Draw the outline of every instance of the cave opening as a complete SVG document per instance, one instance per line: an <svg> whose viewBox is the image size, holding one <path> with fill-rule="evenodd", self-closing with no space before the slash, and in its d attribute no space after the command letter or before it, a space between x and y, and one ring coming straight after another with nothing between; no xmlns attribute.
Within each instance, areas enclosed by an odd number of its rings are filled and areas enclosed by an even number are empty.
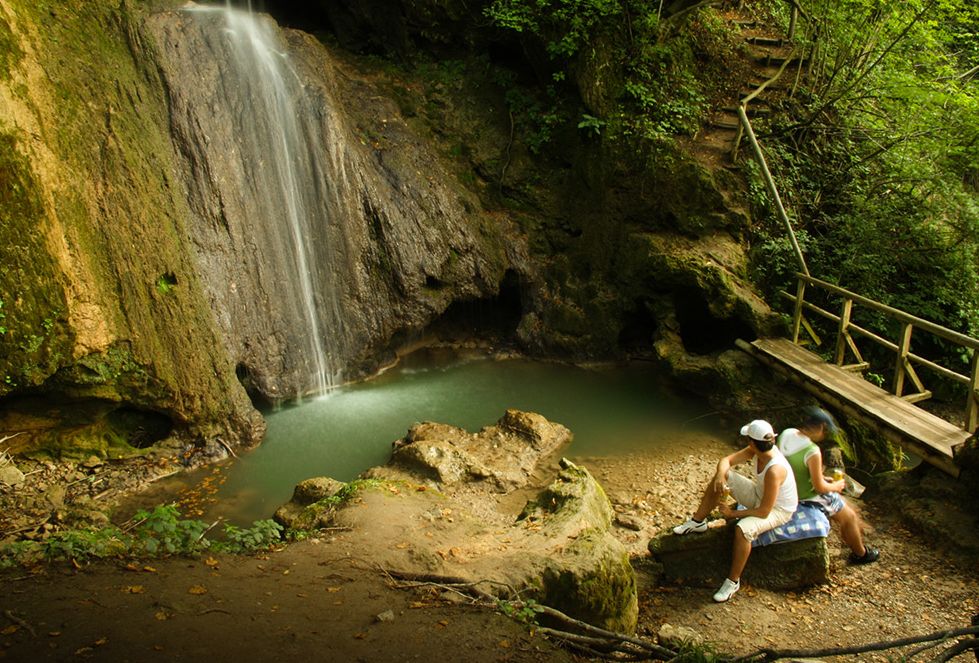
<svg viewBox="0 0 979 663"><path fill-rule="evenodd" d="M626 311L623 317L621 326L618 336L618 345L621 350L632 356L643 356L651 353L654 339L658 326L658 320L652 309L652 303L645 299L638 299L631 310Z"/></svg>
<svg viewBox="0 0 979 663"><path fill-rule="evenodd" d="M173 422L168 416L154 411L141 409L129 406L123 406L112 410L104 417L111 433L120 437L131 446L138 449L146 449L170 436L173 430Z"/></svg>
<svg viewBox="0 0 979 663"><path fill-rule="evenodd" d="M712 314L703 292L699 288L685 287L676 289L673 296L674 306L683 344L686 350L692 354L707 355L733 348L735 340L739 338L750 341L756 338L755 332L746 322L734 316L719 318Z"/></svg>
<svg viewBox="0 0 979 663"><path fill-rule="evenodd" d="M510 341L514 336L523 312L519 275L514 270L507 270L501 282L497 295L485 298L455 301L437 318L428 326L427 335L436 337L440 340L454 342L475 339L494 341Z"/></svg>

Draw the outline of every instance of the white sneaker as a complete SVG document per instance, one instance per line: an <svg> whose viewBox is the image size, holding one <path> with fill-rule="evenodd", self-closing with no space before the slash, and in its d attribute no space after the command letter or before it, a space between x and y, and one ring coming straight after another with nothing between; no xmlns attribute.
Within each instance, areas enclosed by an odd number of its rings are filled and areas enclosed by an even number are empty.
<svg viewBox="0 0 979 663"><path fill-rule="evenodd" d="M682 535L690 533L700 533L705 532L708 530L706 517L703 521L698 522L692 518L673 528L673 532L678 535Z"/></svg>
<svg viewBox="0 0 979 663"><path fill-rule="evenodd" d="M717 592L713 596L713 600L716 602L727 602L740 588L740 581L733 582L729 579L726 578Z"/></svg>

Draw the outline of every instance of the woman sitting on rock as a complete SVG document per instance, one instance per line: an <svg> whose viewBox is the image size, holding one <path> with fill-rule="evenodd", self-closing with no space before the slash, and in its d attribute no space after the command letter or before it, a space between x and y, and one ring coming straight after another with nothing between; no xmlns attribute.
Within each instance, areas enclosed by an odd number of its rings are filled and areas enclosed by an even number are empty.
<svg viewBox="0 0 979 663"><path fill-rule="evenodd" d="M738 518L733 544L732 562L728 576L713 597L716 602L728 601L740 588L740 577L750 554L753 540L762 533L785 523L791 518L798 505L797 488L792 470L782 453L775 446L775 435L771 424L763 420L755 420L741 428L741 435L747 438L748 446L721 459L713 479L707 484L699 506L691 519L674 528L674 534L702 533L707 530L707 517L716 506L726 519ZM754 480L731 470L733 466L752 461ZM745 508L740 510L721 502L728 492Z"/></svg>

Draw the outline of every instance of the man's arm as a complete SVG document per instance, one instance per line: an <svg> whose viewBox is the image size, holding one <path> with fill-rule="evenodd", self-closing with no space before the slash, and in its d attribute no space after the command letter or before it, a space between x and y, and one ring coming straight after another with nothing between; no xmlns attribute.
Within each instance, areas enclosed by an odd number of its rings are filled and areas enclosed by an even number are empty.
<svg viewBox="0 0 979 663"><path fill-rule="evenodd" d="M748 461L754 457L754 452L750 445L739 451L724 457L718 462L717 468L714 479L714 488L720 494L726 481L727 474L732 467Z"/></svg>
<svg viewBox="0 0 979 663"><path fill-rule="evenodd" d="M818 449L806 458L806 463L809 470L811 481L814 489L817 493L822 494L833 492L842 492L845 487L845 480L841 480L832 482L827 482L823 473L821 456L821 452Z"/></svg>

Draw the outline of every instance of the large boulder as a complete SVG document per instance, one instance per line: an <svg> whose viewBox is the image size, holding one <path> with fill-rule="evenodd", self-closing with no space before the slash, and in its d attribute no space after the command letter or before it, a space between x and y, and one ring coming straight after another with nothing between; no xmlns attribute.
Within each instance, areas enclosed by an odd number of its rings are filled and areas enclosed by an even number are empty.
<svg viewBox="0 0 979 663"><path fill-rule="evenodd" d="M274 515L274 520L287 529L305 530L328 527L332 519L334 511L340 500L339 494L348 484L326 477L318 477L304 480L294 488L292 499L277 510Z"/></svg>
<svg viewBox="0 0 979 663"><path fill-rule="evenodd" d="M395 449L389 465L422 481L433 481L443 488L471 482L478 482L500 492L507 492L526 485L539 462L572 440L572 434L566 427L549 421L539 414L510 409L494 426L486 427L476 434L446 424L427 422L414 425L405 437L395 443Z"/></svg>
<svg viewBox="0 0 979 663"><path fill-rule="evenodd" d="M668 533L652 539L649 544L649 550L661 573L661 581L669 583L680 583L711 587L719 585L728 574L735 526L731 523L723 527L709 528L706 533L681 536ZM829 554L824 536L754 548L741 579L752 586L776 590L793 590L828 582L830 566Z"/></svg>
<svg viewBox="0 0 979 663"><path fill-rule="evenodd" d="M574 617L610 630L632 632L638 617L636 581L627 550L611 533L613 510L603 489L586 469L562 459L557 478L528 502L519 498L541 460L571 438L567 429L536 414L510 410L497 424L474 434L443 424L417 424L395 450L390 465L368 471L362 478L345 485L326 478L309 480L297 487L293 500L278 511L275 519L291 527L335 526L343 530L339 535L370 551L372 560L381 568L410 575L440 576L473 583L502 598L518 594L561 610Z"/></svg>

